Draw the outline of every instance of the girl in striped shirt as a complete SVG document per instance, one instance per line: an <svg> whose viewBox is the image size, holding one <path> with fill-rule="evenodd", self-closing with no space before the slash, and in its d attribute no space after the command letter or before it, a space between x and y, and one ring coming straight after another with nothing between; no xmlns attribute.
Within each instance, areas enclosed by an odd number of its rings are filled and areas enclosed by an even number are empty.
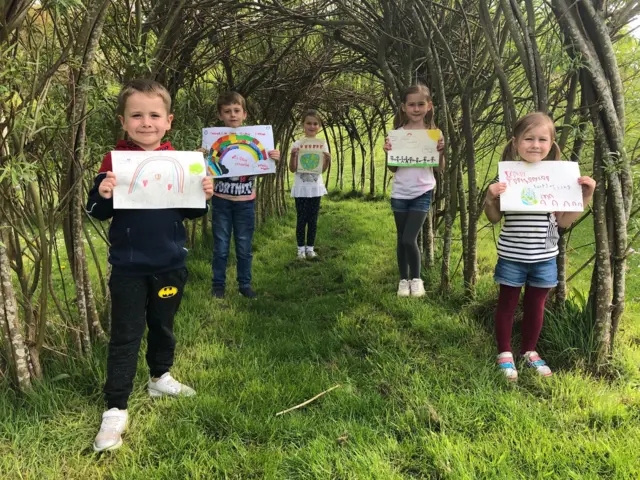
<svg viewBox="0 0 640 480"><path fill-rule="evenodd" d="M551 376L551 371L535 350L543 322L544 308L549 290L557 285L558 228L567 228L580 216L580 212L533 213L500 212L500 196L507 188L506 183L495 183L489 186L485 202L485 214L492 223L498 223L504 214L505 219L498 242L498 261L493 278L501 285L495 319L495 330L498 349L497 364L509 380L516 380L518 375L511 350L511 337L514 313L518 303L522 286L526 285L523 303L522 343L520 353L526 365L542 376ZM533 112L520 119L514 127L514 135L505 148L501 160L519 160L534 163L547 159L560 160L560 149L555 141L556 133L552 119L544 113ZM595 181L587 176L578 177L578 182L582 187L583 205L587 205L591 200L595 187Z"/></svg>

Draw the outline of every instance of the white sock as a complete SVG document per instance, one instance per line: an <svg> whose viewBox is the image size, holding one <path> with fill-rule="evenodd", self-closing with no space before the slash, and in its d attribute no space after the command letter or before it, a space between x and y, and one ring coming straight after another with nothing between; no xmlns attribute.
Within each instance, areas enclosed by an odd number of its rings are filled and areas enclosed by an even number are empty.
<svg viewBox="0 0 640 480"><path fill-rule="evenodd" d="M314 250L314 246L307 246L306 249L307 252L313 252Z"/></svg>
<svg viewBox="0 0 640 480"><path fill-rule="evenodd" d="M305 248L303 245L302 247L298 246L297 249L298 247L298 253L305 253Z"/></svg>

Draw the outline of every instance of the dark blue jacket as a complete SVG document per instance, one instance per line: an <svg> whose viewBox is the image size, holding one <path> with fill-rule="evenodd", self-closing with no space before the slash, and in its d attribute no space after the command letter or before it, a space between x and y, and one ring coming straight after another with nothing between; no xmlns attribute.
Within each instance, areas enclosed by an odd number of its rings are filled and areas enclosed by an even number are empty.
<svg viewBox="0 0 640 480"><path fill-rule="evenodd" d="M122 275L133 276L163 273L184 267L187 251L185 247L186 233L183 223L184 218L194 219L208 213L208 204L204 204L202 209L113 209L113 199L103 199L97 191L107 172L112 170L111 154L109 152L104 158L89 195L87 206L87 213L99 220L113 219L109 230L109 261L112 265L112 273ZM115 150L142 150L137 144L122 140L117 143ZM166 142L156 150L173 150L171 143Z"/></svg>

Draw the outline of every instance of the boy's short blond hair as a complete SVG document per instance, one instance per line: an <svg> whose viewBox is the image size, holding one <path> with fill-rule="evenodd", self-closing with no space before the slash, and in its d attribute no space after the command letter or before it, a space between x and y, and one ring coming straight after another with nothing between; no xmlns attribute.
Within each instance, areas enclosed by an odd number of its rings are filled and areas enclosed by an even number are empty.
<svg viewBox="0 0 640 480"><path fill-rule="evenodd" d="M217 102L217 110L220 114L223 106L231 105L236 104L240 105L246 112L246 101L244 97L240 93L233 91L228 91L223 93L218 97Z"/></svg>
<svg viewBox="0 0 640 480"><path fill-rule="evenodd" d="M128 98L133 94L137 92L149 95L156 95L162 98L167 110L167 114L171 114L171 97L167 89L161 84L153 80L145 79L136 79L128 82L121 89L118 96L118 115L123 116Z"/></svg>

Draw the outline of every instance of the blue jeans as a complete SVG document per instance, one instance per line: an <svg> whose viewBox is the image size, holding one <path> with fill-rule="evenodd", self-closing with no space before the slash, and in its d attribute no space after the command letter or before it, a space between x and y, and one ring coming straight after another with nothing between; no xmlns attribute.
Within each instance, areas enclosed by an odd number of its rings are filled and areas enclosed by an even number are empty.
<svg viewBox="0 0 640 480"><path fill-rule="evenodd" d="M252 239L255 227L255 200L243 201L233 201L215 196L212 196L212 205L213 255L212 267L213 273L213 289L224 289L226 284L226 270L229 253L232 232L233 230L237 262L237 279L240 289L250 287L252 276Z"/></svg>
<svg viewBox="0 0 640 480"><path fill-rule="evenodd" d="M526 263L499 258L495 270L494 279L498 284L514 287L522 287L524 284L539 288L552 288L556 286L558 282L557 277L557 271L556 256L548 260L532 263Z"/></svg>
<svg viewBox="0 0 640 480"><path fill-rule="evenodd" d="M423 194L413 199L405 199L391 198L391 208L393 212L397 212L399 213L411 211L424 212L428 212L429 210L432 199L433 190L429 190Z"/></svg>

